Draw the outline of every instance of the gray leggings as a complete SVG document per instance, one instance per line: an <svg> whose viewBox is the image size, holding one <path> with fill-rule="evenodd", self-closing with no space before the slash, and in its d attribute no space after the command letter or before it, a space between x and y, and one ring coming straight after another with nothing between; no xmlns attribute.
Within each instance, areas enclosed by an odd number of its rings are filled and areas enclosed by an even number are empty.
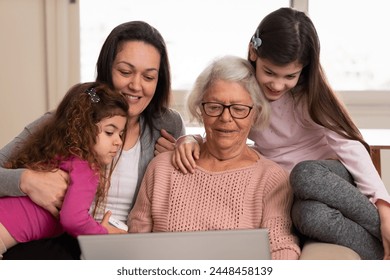
<svg viewBox="0 0 390 280"><path fill-rule="evenodd" d="M319 241L341 245L351 248L359 254L362 259L383 259L384 253L381 239L379 214L375 206L356 188L353 178L341 162L334 160L328 160L314 161L301 162L295 166L290 175L290 180L294 193L294 201L292 209L292 219L295 226L300 233L309 238Z"/></svg>

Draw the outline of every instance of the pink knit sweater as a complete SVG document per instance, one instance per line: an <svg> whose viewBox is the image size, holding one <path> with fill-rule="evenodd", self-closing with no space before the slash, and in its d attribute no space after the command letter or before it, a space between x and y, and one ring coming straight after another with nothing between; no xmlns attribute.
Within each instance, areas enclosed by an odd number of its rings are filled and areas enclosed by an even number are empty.
<svg viewBox="0 0 390 280"><path fill-rule="evenodd" d="M273 162L261 156L257 162L251 166L220 172L211 172L198 167L194 174L183 174L179 171L175 170L171 164L172 152L166 152L155 157L148 166L134 207L129 216L130 232L198 231L203 230L269 228L271 253L273 259L297 259L300 254L298 240L291 232L292 224L290 218L290 210L292 202L292 192L289 185L287 173L279 166Z"/></svg>

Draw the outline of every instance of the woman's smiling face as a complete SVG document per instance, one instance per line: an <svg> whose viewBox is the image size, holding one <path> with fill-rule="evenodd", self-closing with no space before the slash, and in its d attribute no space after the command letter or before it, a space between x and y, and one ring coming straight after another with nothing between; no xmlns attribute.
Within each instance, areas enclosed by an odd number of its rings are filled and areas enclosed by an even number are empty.
<svg viewBox="0 0 390 280"><path fill-rule="evenodd" d="M216 117L209 117L202 108L202 117L206 133L207 143L210 149L209 150L214 152L219 155L227 155L227 157L233 157L240 153L246 145L246 140L253 123L254 116L254 112L252 109L247 117L239 119L232 117L228 108L224 108L222 114ZM253 106L253 102L249 93L243 86L238 83L229 81L217 80L212 84L203 97L203 102L216 102L224 105L239 104L251 107Z"/></svg>
<svg viewBox="0 0 390 280"><path fill-rule="evenodd" d="M113 63L112 76L114 88L121 93L127 98L129 105L129 114L130 118L138 118L143 111L147 107L154 96L158 81L160 61L160 54L154 46L141 41L128 41L120 45L118 52Z"/></svg>

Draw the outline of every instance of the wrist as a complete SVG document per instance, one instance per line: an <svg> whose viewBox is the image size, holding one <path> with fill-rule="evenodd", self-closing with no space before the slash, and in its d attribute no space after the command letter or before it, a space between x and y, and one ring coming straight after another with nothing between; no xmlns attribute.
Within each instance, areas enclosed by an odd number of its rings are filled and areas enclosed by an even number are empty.
<svg viewBox="0 0 390 280"><path fill-rule="evenodd" d="M381 220L385 219L386 220L390 220L390 203L389 203L386 201L379 199L378 199L375 204L378 210L379 215Z"/></svg>
<svg viewBox="0 0 390 280"><path fill-rule="evenodd" d="M28 195L28 179L29 175L31 172L31 170L27 169L25 169L21 174L19 184L19 190L26 195Z"/></svg>

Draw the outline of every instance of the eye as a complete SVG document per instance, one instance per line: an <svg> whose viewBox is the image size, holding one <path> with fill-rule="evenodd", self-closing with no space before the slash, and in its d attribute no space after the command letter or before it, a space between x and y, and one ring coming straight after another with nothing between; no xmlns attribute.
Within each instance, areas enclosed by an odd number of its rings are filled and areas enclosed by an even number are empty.
<svg viewBox="0 0 390 280"><path fill-rule="evenodd" d="M144 76L145 78L145 80L150 81L152 81L156 79L154 76L150 76L146 75Z"/></svg>
<svg viewBox="0 0 390 280"><path fill-rule="evenodd" d="M209 110L214 111L219 111L221 107L221 105L217 104L208 104L207 106Z"/></svg>
<svg viewBox="0 0 390 280"><path fill-rule="evenodd" d="M246 108L242 107L232 107L233 110L239 113L242 112L246 111Z"/></svg>
<svg viewBox="0 0 390 280"><path fill-rule="evenodd" d="M119 70L120 73L125 76L128 75L132 74L131 73L131 71L129 71Z"/></svg>
<svg viewBox="0 0 390 280"><path fill-rule="evenodd" d="M106 135L111 136L115 133L112 132L110 131L105 131Z"/></svg>
<svg viewBox="0 0 390 280"><path fill-rule="evenodd" d="M285 77L289 80L292 80L296 78L298 76L294 75L289 75Z"/></svg>

